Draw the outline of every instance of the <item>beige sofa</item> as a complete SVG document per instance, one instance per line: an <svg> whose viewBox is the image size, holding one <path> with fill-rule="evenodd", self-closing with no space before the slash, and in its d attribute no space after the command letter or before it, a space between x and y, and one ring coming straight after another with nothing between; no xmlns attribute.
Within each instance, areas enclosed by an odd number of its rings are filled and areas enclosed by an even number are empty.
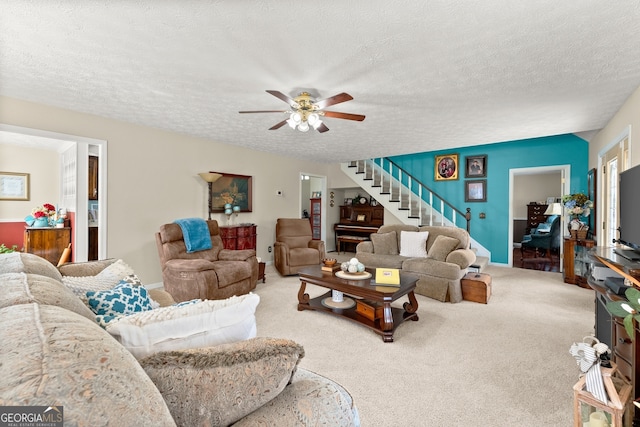
<svg viewBox="0 0 640 427"><path fill-rule="evenodd" d="M61 272L86 278L97 274L110 263L103 261L65 265L59 270L42 258L26 253L0 254L0 406L63 406L64 426L222 426L226 425L247 426L317 425L350 426L359 425L358 413L348 392L334 381L298 367L305 350L299 345L287 339L259 338L189 350L159 352L138 360L112 336L95 322L95 315L63 282ZM169 305L174 300L164 291L150 291L152 298Z"/></svg>
<svg viewBox="0 0 640 427"><path fill-rule="evenodd" d="M396 268L419 277L416 287L416 293L441 301L460 302L462 298L460 279L467 273L468 267L475 262L475 254L470 248L470 237L466 230L454 227L436 226L385 225L379 228L378 232L371 235L371 240L359 243L356 248L356 257L367 267ZM408 249L402 247L402 231L412 233L410 237L419 237L416 232L428 232L426 242L422 242L421 247ZM403 256L404 248L411 256ZM404 243L412 241L407 239Z"/></svg>

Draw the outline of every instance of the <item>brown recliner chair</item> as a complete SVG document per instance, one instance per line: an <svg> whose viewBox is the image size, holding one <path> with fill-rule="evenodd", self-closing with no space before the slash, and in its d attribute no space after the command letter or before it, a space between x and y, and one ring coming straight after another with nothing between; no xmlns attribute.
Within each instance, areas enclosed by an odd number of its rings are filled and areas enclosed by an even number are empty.
<svg viewBox="0 0 640 427"><path fill-rule="evenodd" d="M320 264L325 255L325 246L324 241L312 239L312 231L309 219L301 219L279 218L276 224L276 241L274 244L274 265L281 275L296 275L301 268Z"/></svg>
<svg viewBox="0 0 640 427"><path fill-rule="evenodd" d="M224 249L222 240L219 234L218 222L214 220L208 220L207 223L212 243L212 248L191 253L187 253L181 227L174 223L162 225L156 236L156 241L162 269L164 288L178 302L194 299L225 299L235 295L247 294L256 287L258 278L258 263L255 250L232 250Z"/></svg>

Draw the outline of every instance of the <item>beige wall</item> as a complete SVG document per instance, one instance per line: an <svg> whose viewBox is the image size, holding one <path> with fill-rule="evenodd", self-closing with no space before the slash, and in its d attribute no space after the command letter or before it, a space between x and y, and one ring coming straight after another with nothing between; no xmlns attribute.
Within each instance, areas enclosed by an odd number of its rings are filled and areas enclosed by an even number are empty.
<svg viewBox="0 0 640 427"><path fill-rule="evenodd" d="M0 172L28 173L30 184L30 201L0 201L0 219L20 220L30 214L33 208L48 203L55 205L58 203L60 189L59 178L59 156L57 152L52 150L41 150L33 148L26 148L8 144L0 144Z"/></svg>
<svg viewBox="0 0 640 427"><path fill-rule="evenodd" d="M630 138L631 150L631 167L640 164L640 139L634 137L634 128L636 132L640 129L640 87L638 87L626 101L620 109L600 132L590 141L589 148L589 168L593 168L597 167L598 155L603 149L613 142L617 142L617 138L631 126Z"/></svg>
<svg viewBox="0 0 640 427"><path fill-rule="evenodd" d="M561 197L561 175L558 171L551 173L544 173L528 175L520 175L514 176L514 186L513 190L514 198L512 202L514 219L527 219L527 205L531 202L539 202L546 203L547 197Z"/></svg>
<svg viewBox="0 0 640 427"><path fill-rule="evenodd" d="M122 258L132 266L145 283L154 283L162 280L154 236L161 224L185 217L205 217L207 208L206 185L196 173L212 170L253 176L253 213L241 213L235 221L256 223L258 231L258 243L257 254L266 261L272 261L272 253L267 252L267 247L273 245L275 234L275 222L278 217L300 217L299 175L302 171L322 176L329 174L329 165L283 157L165 131L8 98L0 97L0 123L105 140L108 145L108 257ZM9 170L19 167L25 159L16 160L15 167L12 159ZM214 218L225 224L227 218L222 214L215 214ZM283 190L284 197L276 197L276 190Z"/></svg>

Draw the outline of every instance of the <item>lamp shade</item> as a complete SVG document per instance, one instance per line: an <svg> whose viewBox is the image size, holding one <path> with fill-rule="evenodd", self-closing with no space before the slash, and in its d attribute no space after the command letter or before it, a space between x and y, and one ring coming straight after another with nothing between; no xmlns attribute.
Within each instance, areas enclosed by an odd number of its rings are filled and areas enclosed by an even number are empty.
<svg viewBox="0 0 640 427"><path fill-rule="evenodd" d="M211 183L217 181L221 176L222 178L222 174L211 172L205 172L197 174L205 181Z"/></svg>
<svg viewBox="0 0 640 427"><path fill-rule="evenodd" d="M551 203L548 207L544 213L544 215L562 215L562 204L560 203Z"/></svg>

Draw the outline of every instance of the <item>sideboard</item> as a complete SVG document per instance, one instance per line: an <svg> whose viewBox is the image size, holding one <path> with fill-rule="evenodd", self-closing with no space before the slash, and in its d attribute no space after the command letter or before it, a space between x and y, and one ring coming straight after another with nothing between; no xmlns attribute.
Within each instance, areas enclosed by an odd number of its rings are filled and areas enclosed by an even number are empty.
<svg viewBox="0 0 640 427"><path fill-rule="evenodd" d="M35 254L44 258L56 266L63 252L67 248L71 241L71 227L57 228L47 228L25 227L24 236L24 251L30 253Z"/></svg>
<svg viewBox="0 0 640 427"><path fill-rule="evenodd" d="M254 224L240 224L236 225L219 226L220 234L225 249L237 250L248 249L256 250L257 245L257 226Z"/></svg>

